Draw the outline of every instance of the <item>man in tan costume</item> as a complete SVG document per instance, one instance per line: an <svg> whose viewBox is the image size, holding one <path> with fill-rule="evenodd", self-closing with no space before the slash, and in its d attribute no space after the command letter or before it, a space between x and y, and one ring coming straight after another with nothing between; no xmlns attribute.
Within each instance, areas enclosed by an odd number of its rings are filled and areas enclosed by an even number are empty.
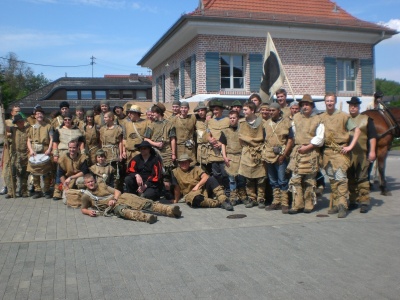
<svg viewBox="0 0 400 300"><path fill-rule="evenodd" d="M53 196L53 200L62 200L61 193L64 190L79 188L83 188L83 176L90 172L87 163L87 155L79 153L78 147L79 143L77 140L73 140L68 143L68 152L60 157L58 161L58 165L56 183L56 187Z"/></svg>
<svg viewBox="0 0 400 300"><path fill-rule="evenodd" d="M269 181L273 191L273 200L272 204L265 208L269 211L281 209L284 214L288 213L289 209L288 189L289 187L288 180L286 177L286 171L289 160L288 159L293 146L293 133L291 127L291 121L281 115L281 109L279 104L275 103L271 103L270 108L270 118L264 125L266 135L265 146L263 153L263 158L266 162Z"/></svg>
<svg viewBox="0 0 400 300"><path fill-rule="evenodd" d="M152 214L141 212L143 210L156 213L170 217L175 218L181 217L181 212L179 206L170 206L159 203L131 194L123 194L118 190L101 183L97 184L91 174L84 175L84 183L87 189L83 194L81 198L81 212L86 215L93 217L99 216L99 213L110 214L114 214L120 218L152 224L157 221L157 216Z"/></svg>
<svg viewBox="0 0 400 300"><path fill-rule="evenodd" d="M225 163L225 169L229 177L230 197L230 203L234 206L240 202L246 201L247 197L246 190L246 180L243 176L238 174L242 149L239 138L239 111L230 111L229 116L230 124L229 128L222 130L221 136L219 140L222 145L222 153Z"/></svg>
<svg viewBox="0 0 400 300"><path fill-rule="evenodd" d="M347 214L348 181L347 176L347 171L350 166L351 158L350 153L356 144L360 134L360 129L355 124L348 114L340 111L335 108L337 101L336 95L332 93L326 93L325 98L326 112L321 114L321 118L325 126L325 142L323 154L323 166L329 178L331 187L330 206L328 213L333 214L338 213L338 218L344 218ZM354 134L350 144L350 131L354 130Z"/></svg>
<svg viewBox="0 0 400 300"><path fill-rule="evenodd" d="M143 141L146 129L152 123L147 119L141 118L142 113L140 106L133 104L128 106L126 111L128 118L124 125L123 146L123 156L126 160L127 164L128 165L132 158L141 153L134 145L139 144Z"/></svg>
<svg viewBox="0 0 400 300"><path fill-rule="evenodd" d="M199 166L191 166L191 158L186 154L181 154L183 155L178 160L178 167L172 171L172 184L174 187L174 202L177 203L183 194L186 203L192 207L221 207L229 211L234 210L228 199L225 195L223 187L219 185L219 184L215 177L207 175ZM216 199L212 198L215 195Z"/></svg>
<svg viewBox="0 0 400 300"><path fill-rule="evenodd" d="M32 125L28 133L27 146L31 157L40 154L51 155L53 139L53 130L50 124L45 122L44 117L44 110L37 108L35 111L35 124ZM49 199L53 196L50 191L50 186L52 178L52 163L49 159L44 165L37 166L37 167L28 162L28 166L27 171L31 173L33 177L34 194L31 198L36 199L45 196L45 198ZM42 191L41 184L41 175L43 178L44 186Z"/></svg>
<svg viewBox="0 0 400 300"><path fill-rule="evenodd" d="M100 135L94 122L94 113L92 110L88 110L85 114L84 123L81 129L84 135L85 145L85 152L88 157L88 165L90 166L96 164L96 153L100 148Z"/></svg>
<svg viewBox="0 0 400 300"><path fill-rule="evenodd" d="M229 182L228 175L226 172L224 159L222 155L220 138L222 130L229 128L229 118L221 116L225 107L220 100L214 100L209 103L210 110L214 113L214 117L206 121L206 131L203 137L203 141L207 143L207 150L208 162L211 163L212 171L212 175L218 180L219 184L223 186L226 194L229 194Z"/></svg>
<svg viewBox="0 0 400 300"><path fill-rule="evenodd" d="M19 114L14 116L12 124L16 126L7 127L7 131L10 135L11 142L10 147L12 154L10 163L12 168L12 172L10 175L13 177L12 184L10 179L8 186L13 185L11 190L17 191L15 197L28 197L28 191L27 186L28 174L26 170L28 162L28 150L26 141L28 132L28 125L25 119ZM4 197L8 199L13 197L13 195L9 193Z"/></svg>
<svg viewBox="0 0 400 300"><path fill-rule="evenodd" d="M360 115L360 108L361 100L357 97L352 97L350 101L348 101L350 115L353 121L360 130L361 132L356 145L355 146L352 151L351 165L347 172L349 192L349 209L354 209L358 208L358 202L360 205L360 213L367 213L370 203L370 185L368 179L368 172L370 164L374 162L376 158L376 151L377 135L373 120L366 115Z"/></svg>
<svg viewBox="0 0 400 300"><path fill-rule="evenodd" d="M196 152L194 138L196 119L195 115L189 115L188 113L190 108L188 102L182 100L180 108L180 114L173 118L172 122L176 130L176 137L177 157L179 157L184 153L188 154L192 160L192 165L196 164Z"/></svg>
<svg viewBox="0 0 400 300"><path fill-rule="evenodd" d="M195 125L196 129L196 138L197 154L196 158L198 163L203 170L206 170L208 164L207 147L208 142L203 141L203 137L206 131L206 127L207 107L203 102L199 102L194 111L196 114L196 121Z"/></svg>
<svg viewBox="0 0 400 300"><path fill-rule="evenodd" d="M294 115L292 123L292 128L294 135L295 146L292 151L288 168L293 173L289 182L289 187L293 194L293 200L292 207L289 211L289 214L296 214L300 212L311 213L316 203L316 196L315 192L316 184L316 175L320 166L320 147L322 147L324 142L324 125L320 117L314 109L315 105L310 95L306 93L299 103L302 111Z"/></svg>
<svg viewBox="0 0 400 300"><path fill-rule="evenodd" d="M245 208L250 208L257 205L260 208L265 208L265 185L266 169L262 159L262 151L264 147L264 142L265 134L262 117L255 114L256 106L253 102L246 102L243 106L243 110L245 117L239 124L239 138L242 149L242 153L238 173L246 178L246 186L247 198L245 202Z"/></svg>
<svg viewBox="0 0 400 300"><path fill-rule="evenodd" d="M145 134L145 141L149 142L156 150L159 154L162 159L162 163L164 171L163 177L165 189L165 193L164 196L169 200L174 199L170 190L171 186L171 172L174 167L174 163L176 159L176 131L174 126L172 122L164 119L165 106L161 103L156 103L152 108L154 120L147 128Z"/></svg>

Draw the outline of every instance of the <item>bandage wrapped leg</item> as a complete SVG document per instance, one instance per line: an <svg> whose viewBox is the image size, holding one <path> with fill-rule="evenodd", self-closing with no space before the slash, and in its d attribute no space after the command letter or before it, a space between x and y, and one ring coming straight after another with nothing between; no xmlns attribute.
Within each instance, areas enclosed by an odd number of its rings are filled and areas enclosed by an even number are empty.
<svg viewBox="0 0 400 300"><path fill-rule="evenodd" d="M140 211L131 209L131 208L125 205L117 205L114 209L114 213L119 217L135 221L144 222L151 224L155 223L157 220L157 216L150 214L144 213Z"/></svg>
<svg viewBox="0 0 400 300"><path fill-rule="evenodd" d="M176 205L174 206L165 205L160 203L153 203L151 209L152 211L160 214L163 215L174 218L178 218L181 217L182 212L180 211L180 207Z"/></svg>

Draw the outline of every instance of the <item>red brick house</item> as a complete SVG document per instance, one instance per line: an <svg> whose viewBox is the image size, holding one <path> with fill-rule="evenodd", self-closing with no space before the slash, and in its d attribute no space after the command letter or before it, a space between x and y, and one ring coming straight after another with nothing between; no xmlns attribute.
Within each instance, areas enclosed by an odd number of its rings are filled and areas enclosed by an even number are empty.
<svg viewBox="0 0 400 300"><path fill-rule="evenodd" d="M247 96L251 93L259 91L267 32L271 34L291 85L296 95L310 94L320 98L328 91L332 91L343 97L357 96L370 98L374 94L375 78L375 68L374 49L375 45L397 33L395 30L357 19L329 0L280 0L202 0L193 12L183 15L155 44L137 64L152 69L153 79L153 101L169 102L175 99L190 98L199 100L206 95L237 95ZM284 88L289 90L286 82Z"/></svg>

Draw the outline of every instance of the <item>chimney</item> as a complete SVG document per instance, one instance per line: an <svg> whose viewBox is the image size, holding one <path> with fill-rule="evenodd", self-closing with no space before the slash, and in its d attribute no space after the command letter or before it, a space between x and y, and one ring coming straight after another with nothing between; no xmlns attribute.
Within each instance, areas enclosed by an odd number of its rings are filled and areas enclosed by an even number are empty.
<svg viewBox="0 0 400 300"><path fill-rule="evenodd" d="M129 81L132 82L137 82L139 81L138 74L136 73L131 73L129 76Z"/></svg>

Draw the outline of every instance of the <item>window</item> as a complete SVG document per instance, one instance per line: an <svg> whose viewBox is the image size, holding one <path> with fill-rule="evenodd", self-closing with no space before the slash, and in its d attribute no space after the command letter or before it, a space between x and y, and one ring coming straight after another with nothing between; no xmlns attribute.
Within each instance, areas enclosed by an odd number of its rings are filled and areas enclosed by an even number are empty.
<svg viewBox="0 0 400 300"><path fill-rule="evenodd" d="M81 99L84 100L91 100L92 98L92 91L88 90L82 90L81 93Z"/></svg>
<svg viewBox="0 0 400 300"><path fill-rule="evenodd" d="M136 98L139 100L147 100L147 92L143 90L137 90L136 93Z"/></svg>
<svg viewBox="0 0 400 300"><path fill-rule="evenodd" d="M123 99L133 99L133 91L131 90L123 90Z"/></svg>
<svg viewBox="0 0 400 300"><path fill-rule="evenodd" d="M341 92L355 91L356 87L356 61L354 60L346 60L338 59L337 62L337 81L338 91Z"/></svg>
<svg viewBox="0 0 400 300"><path fill-rule="evenodd" d="M78 91L67 91L67 100L78 100Z"/></svg>
<svg viewBox="0 0 400 300"><path fill-rule="evenodd" d="M110 90L109 95L110 99L120 99L120 94L119 90Z"/></svg>
<svg viewBox="0 0 400 300"><path fill-rule="evenodd" d="M106 99L106 91L102 91L102 90L100 91L95 91L95 99L97 100Z"/></svg>
<svg viewBox="0 0 400 300"><path fill-rule="evenodd" d="M220 58L221 80L221 89L244 89L244 58L242 55L238 55L222 54Z"/></svg>

